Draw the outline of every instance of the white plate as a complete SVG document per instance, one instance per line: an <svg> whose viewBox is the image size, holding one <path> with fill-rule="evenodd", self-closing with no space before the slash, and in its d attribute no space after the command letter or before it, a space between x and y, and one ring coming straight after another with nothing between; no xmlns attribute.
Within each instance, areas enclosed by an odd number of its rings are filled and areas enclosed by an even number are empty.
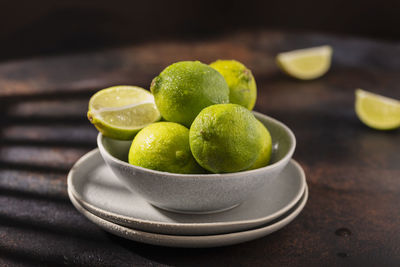
<svg viewBox="0 0 400 267"><path fill-rule="evenodd" d="M80 205L69 190L69 194L71 201L78 210L91 221L107 231L118 236L139 242L155 245L173 247L194 247L192 248L209 247L226 246L245 242L265 236L280 229L290 223L303 209L308 199L308 189L307 186L301 199L295 206L282 216L268 224L255 229L244 231L225 234L196 236L178 235L166 235L146 232L125 227L105 220L91 213Z"/></svg>
<svg viewBox="0 0 400 267"><path fill-rule="evenodd" d="M149 204L140 196L126 189L105 164L99 152L95 149L84 156L74 165L68 176L68 189L75 197L79 204L92 213L106 220L135 229L139 229L148 232L177 235L198 235L227 233L250 229L264 224L279 217L295 205L303 194L306 185L304 172L298 163L292 160L276 179L261 189L238 207L228 211L212 214L194 215L180 214L159 209Z"/></svg>

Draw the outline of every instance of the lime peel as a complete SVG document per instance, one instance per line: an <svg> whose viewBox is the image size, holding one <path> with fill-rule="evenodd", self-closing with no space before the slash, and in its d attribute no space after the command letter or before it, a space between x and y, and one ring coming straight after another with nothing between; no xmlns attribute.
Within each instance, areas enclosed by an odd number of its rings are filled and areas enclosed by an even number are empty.
<svg viewBox="0 0 400 267"><path fill-rule="evenodd" d="M150 169L167 172L192 174L197 173L204 173L204 169L201 168L195 160L191 152L189 142L189 129L177 123L171 122L157 122L146 127L136 135L131 145L129 152L128 160L130 164Z"/></svg>
<svg viewBox="0 0 400 267"><path fill-rule="evenodd" d="M229 96L229 102L232 103L241 105L247 108L247 109L252 110L256 102L257 94L257 88L256 83L254 77L249 69L241 63L235 60L218 60L210 64L211 67L215 69L223 76L227 83L230 91Z"/></svg>
<svg viewBox="0 0 400 267"><path fill-rule="evenodd" d="M196 118L190 128L189 141L190 139L190 147L194 157L201 167L214 173L222 173L237 172L245 170L251 167L256 161L263 147L263 138L261 129L257 123L259 123L252 113L243 106L236 104L216 104L208 107L202 110Z"/></svg>
<svg viewBox="0 0 400 267"><path fill-rule="evenodd" d="M156 104L164 119L184 125L189 128L200 111L209 106L216 104L229 102L229 88L223 76L216 70L209 66L198 61L181 61L168 66L158 76L154 78L151 84L150 89L154 96Z"/></svg>

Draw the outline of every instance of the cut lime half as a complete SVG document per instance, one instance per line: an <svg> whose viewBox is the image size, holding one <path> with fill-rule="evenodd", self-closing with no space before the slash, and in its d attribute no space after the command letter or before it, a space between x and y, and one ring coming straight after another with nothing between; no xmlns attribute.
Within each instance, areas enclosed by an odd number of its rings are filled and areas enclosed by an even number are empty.
<svg viewBox="0 0 400 267"><path fill-rule="evenodd" d="M390 98L369 92L365 91L361 89L357 89L355 92L356 97L355 104L355 110L358 117L363 123L372 128L380 130L388 130L395 129L400 127L400 101Z"/></svg>
<svg viewBox="0 0 400 267"><path fill-rule="evenodd" d="M142 88L134 86L115 86L101 90L92 96L89 102L89 109L87 115L92 124L105 136L116 139L125 140L133 139L137 132L146 126L160 119L160 114L155 104L153 95L148 91Z"/></svg>
<svg viewBox="0 0 400 267"><path fill-rule="evenodd" d="M325 74L329 69L331 64L332 50L331 46L322 46L310 48L291 51L278 54L276 58L278 65L284 72L293 77L298 79L305 80L309 80L318 78Z"/></svg>

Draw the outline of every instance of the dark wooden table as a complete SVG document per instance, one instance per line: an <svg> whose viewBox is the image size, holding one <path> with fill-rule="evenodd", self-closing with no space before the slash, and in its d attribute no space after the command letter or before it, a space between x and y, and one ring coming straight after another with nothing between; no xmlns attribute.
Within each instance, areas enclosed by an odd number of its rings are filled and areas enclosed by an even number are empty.
<svg viewBox="0 0 400 267"><path fill-rule="evenodd" d="M400 45L359 39L310 34L286 34L274 32L243 32L211 40L152 42L106 51L13 61L0 63L0 266L31 265L135 266L139 265L258 266L346 266L400 266L400 130L388 132L375 131L364 126L357 118L354 111L354 89L358 87L400 99ZM255 109L285 122L296 133L298 144L294 157L305 169L310 192L308 204L298 218L282 230L258 240L233 246L207 249L182 249L151 246L123 239L107 233L89 221L74 209L67 196L66 175L76 160L95 146L96 131L86 119L87 101L94 92L111 85L132 84L148 88L152 78L166 66L175 61L197 59L207 63L219 58L234 58L244 63L254 71L259 94ZM274 55L282 51L330 43L334 49L332 70L322 78L308 82L297 81L281 74L274 62Z"/></svg>

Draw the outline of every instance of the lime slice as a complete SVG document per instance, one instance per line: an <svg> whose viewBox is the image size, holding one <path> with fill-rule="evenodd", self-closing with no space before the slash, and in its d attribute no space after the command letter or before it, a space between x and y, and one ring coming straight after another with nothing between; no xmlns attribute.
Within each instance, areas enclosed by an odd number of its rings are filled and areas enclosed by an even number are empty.
<svg viewBox="0 0 400 267"><path fill-rule="evenodd" d="M320 46L306 49L302 49L278 54L276 58L277 62L279 66L284 72L293 77L303 80L309 80L318 78L325 74L329 69L331 64L332 50L331 46Z"/></svg>
<svg viewBox="0 0 400 267"><path fill-rule="evenodd" d="M88 118L95 127L105 136L116 139L125 140L129 140L133 138L139 130L152 123L160 119L160 114L155 104L153 95L148 91L142 88L134 86L115 86L101 90L92 96L89 102L89 110L87 114Z"/></svg>
<svg viewBox="0 0 400 267"><path fill-rule="evenodd" d="M355 106L356 113L358 117L363 123L372 128L380 130L386 130L395 129L400 127L400 101L369 92L359 89L358 88L355 92L356 97Z"/></svg>

